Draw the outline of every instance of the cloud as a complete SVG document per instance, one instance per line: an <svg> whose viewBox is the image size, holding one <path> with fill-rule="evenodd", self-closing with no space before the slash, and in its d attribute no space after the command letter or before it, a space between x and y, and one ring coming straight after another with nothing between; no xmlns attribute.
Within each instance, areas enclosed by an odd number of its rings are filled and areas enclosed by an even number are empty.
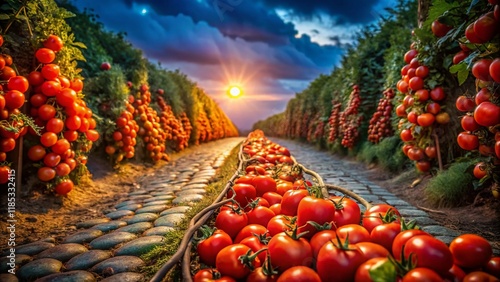
<svg viewBox="0 0 500 282"><path fill-rule="evenodd" d="M314 17L318 14L329 14L333 19L328 24L340 21L358 23L367 22L374 5L373 0L345 1L325 1L315 0L305 1L263 0L259 1L243 0L191 0L187 1L171 0L129 0L111 1L91 0L75 1L75 5L81 9L85 7L93 8L106 28L118 32L126 32L128 40L136 47L141 49L148 58L159 62L168 69L178 69L187 74L210 94L240 129L248 129L255 121L284 110L287 101L307 86L309 82L322 73L328 73L337 65L344 50L341 41L342 35L332 35L316 24L312 22L298 39L297 23L293 21L286 21L278 13L278 8L285 9L292 15L299 17ZM228 99L224 94L229 83L240 83L244 85L245 96L237 99ZM321 36L331 36L330 40L320 45L312 40ZM219 7L212 3L225 3L230 6ZM146 14L140 13L144 9L148 10Z"/></svg>
<svg viewBox="0 0 500 282"><path fill-rule="evenodd" d="M333 1L317 0L310 0L306 1L300 0L262 0L263 3L268 6L284 9L299 17L310 19L324 14L337 19L339 24L346 23L359 24L357 23L365 24L377 19L378 15L374 12L377 7L378 1L368 0L359 0L355 1L349 0L337 0Z"/></svg>

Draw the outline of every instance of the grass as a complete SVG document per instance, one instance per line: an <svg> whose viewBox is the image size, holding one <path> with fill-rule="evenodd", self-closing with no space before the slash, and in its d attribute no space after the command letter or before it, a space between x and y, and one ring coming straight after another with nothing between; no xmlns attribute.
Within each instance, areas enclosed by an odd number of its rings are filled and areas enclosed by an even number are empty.
<svg viewBox="0 0 500 282"><path fill-rule="evenodd" d="M476 161L467 161L463 162L453 163L448 169L439 173L431 179L425 189L425 195L432 204L439 207L451 207L458 206L467 198L466 195L472 192L472 188L470 184L473 180L474 176L467 171Z"/></svg>
<svg viewBox="0 0 500 282"><path fill-rule="evenodd" d="M398 136L393 136L384 138L381 142L377 144L373 144L370 142L366 142L362 145L360 150L356 157L360 161L370 164L373 163L377 163L381 167L391 172L400 172L407 168L407 165L409 162L408 158L404 155L401 149L402 142Z"/></svg>
<svg viewBox="0 0 500 282"><path fill-rule="evenodd" d="M201 201L196 203L187 211L183 220L176 225L177 230L170 232L165 235L165 244L157 247L148 253L142 256L142 258L148 266L142 269L142 272L147 276L148 280L167 262L178 249L185 232L188 228L190 219L193 217L206 207L211 205L225 187L238 168L238 156L239 146L236 146L219 169L212 182L206 187L207 192L205 196ZM170 270L165 281L182 281L179 264Z"/></svg>

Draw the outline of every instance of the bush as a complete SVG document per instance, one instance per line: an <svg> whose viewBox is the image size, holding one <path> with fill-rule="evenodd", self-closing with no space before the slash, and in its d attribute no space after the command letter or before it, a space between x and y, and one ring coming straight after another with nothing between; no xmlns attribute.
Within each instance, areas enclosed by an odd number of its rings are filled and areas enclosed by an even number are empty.
<svg viewBox="0 0 500 282"><path fill-rule="evenodd" d="M467 195L472 193L472 189L473 175L467 171L476 161L466 161L464 162L460 162L454 163L446 170L439 173L433 178L429 182L425 189L425 195L432 204L439 207L447 207L458 206L464 203L464 199L468 199Z"/></svg>

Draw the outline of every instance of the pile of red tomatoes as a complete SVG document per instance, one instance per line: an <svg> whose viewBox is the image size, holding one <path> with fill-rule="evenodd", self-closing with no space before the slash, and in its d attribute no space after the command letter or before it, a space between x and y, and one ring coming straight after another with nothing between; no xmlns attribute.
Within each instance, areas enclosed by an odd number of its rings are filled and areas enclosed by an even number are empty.
<svg viewBox="0 0 500 282"><path fill-rule="evenodd" d="M233 198L233 202L219 209L215 219L215 228L204 227L202 231L203 236L197 241L196 251L201 267L193 276L194 281L383 281L498 281L500 277L500 257L492 256L492 247L484 238L471 234L465 234L457 237L448 245L426 232L415 228L414 224L404 222L396 208L386 204L378 204L370 207L363 214L359 205L349 198L333 195L326 197L296 167L287 149L265 138L261 131L253 131L243 145L243 151L251 160L241 176L236 179L226 198Z"/></svg>

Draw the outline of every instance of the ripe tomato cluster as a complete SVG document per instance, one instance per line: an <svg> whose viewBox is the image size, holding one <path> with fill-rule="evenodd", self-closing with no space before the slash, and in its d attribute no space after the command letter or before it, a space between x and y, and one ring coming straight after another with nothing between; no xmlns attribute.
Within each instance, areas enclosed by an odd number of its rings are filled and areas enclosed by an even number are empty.
<svg viewBox="0 0 500 282"><path fill-rule="evenodd" d="M161 126L166 133L166 140L171 143L172 148L178 151L183 149L188 146L189 136L185 131L181 120L176 118L172 110L170 105L168 105L162 97L158 95L157 99L157 103L160 108L161 112L159 113Z"/></svg>
<svg viewBox="0 0 500 282"><path fill-rule="evenodd" d="M414 161L417 169L422 172L427 172L431 167L431 161L436 158L438 153L436 149L435 142L432 136L434 128L439 125L443 125L449 122L450 118L449 114L442 109L441 104L446 97L444 89L440 86L437 86L432 89L428 89L425 83L425 79L429 76L429 68L421 64L417 58L418 52L412 44L411 48L404 56L404 60L406 64L401 70L402 79L398 81L397 86L398 91L404 96L401 103L396 108L396 115L401 118L399 123L400 137L405 143L403 147L403 151L408 158Z"/></svg>
<svg viewBox="0 0 500 282"><path fill-rule="evenodd" d="M329 132L328 141L330 142L334 142L337 138L339 135L339 128L340 116L342 104L333 100L332 102L333 106L328 120L329 128Z"/></svg>
<svg viewBox="0 0 500 282"><path fill-rule="evenodd" d="M385 137L392 136L393 132L392 131L391 121L392 109L392 100L395 96L393 88L389 88L384 91L383 96L379 101L376 111L369 122L368 133L368 140L375 144L381 141L381 139Z"/></svg>
<svg viewBox="0 0 500 282"><path fill-rule="evenodd" d="M162 127L160 123L160 118L157 111L150 106L151 100L151 93L147 84L143 84L139 87L139 91L133 96L137 98L132 101L135 109L134 114L135 118L138 118L139 129L138 134L142 139L146 145L145 147L147 156L154 162L158 162L162 159L168 161L169 157L166 151L166 144L167 134Z"/></svg>
<svg viewBox="0 0 500 282"><path fill-rule="evenodd" d="M453 64L472 64L470 71L476 80L476 90L473 94L465 93L457 98L455 104L457 109L464 114L460 119L461 126L464 131L459 133L457 137L457 143L464 151L479 151L485 160L477 163L473 171L475 177L484 181L497 178L493 175L498 173L500 161L500 113L498 85L500 81L500 59L497 52L491 52L492 49L496 49L500 46L497 39L500 29L500 6L498 0L489 0L489 5L484 7L478 18L472 21L467 27L459 43L461 49L453 58ZM463 60L474 53L481 53L472 57L472 62L464 62ZM493 195L499 197L498 190L492 189Z"/></svg>
<svg viewBox="0 0 500 282"><path fill-rule="evenodd" d="M358 86L354 84L349 100L348 105L346 109L340 113L339 124L339 128L342 135L341 145L347 148L352 148L359 135L359 127L361 124L362 116L359 112L359 108L361 103L360 91Z"/></svg>
<svg viewBox="0 0 500 282"><path fill-rule="evenodd" d="M125 101L125 108L116 120L116 130L112 133L112 137L113 143L109 143L105 148L106 153L111 156L114 157L114 161L117 163L121 162L124 158L129 159L135 157L135 146L137 143L136 139L139 126L135 120L133 115L135 111L135 109L130 102L131 100L133 103L133 97L129 96L129 101Z"/></svg>
<svg viewBox="0 0 500 282"><path fill-rule="evenodd" d="M196 251L202 267L193 277L194 281L406 281L479 281L474 279L480 278L491 279L481 281L497 281L500 277L500 257L492 255L492 248L488 241L474 234L466 234L456 237L449 246L428 233L417 228L415 224L405 222L396 208L386 204L379 204L369 207L363 215L359 205L349 198L333 195L325 197L301 173L276 176L276 171L294 171L285 167L294 166L287 149L265 138L261 131L253 131L243 145L243 152L253 160L245 169L245 173L237 178L227 196L234 202L220 208L215 219L215 228L204 227L200 231L202 235L197 242Z"/></svg>
<svg viewBox="0 0 500 282"><path fill-rule="evenodd" d="M74 185L68 175L79 165L86 166L87 156L93 143L99 139L99 133L95 130L96 122L93 118L92 110L88 108L81 92L83 88L83 82L79 78L69 79L62 74L59 65L55 64L57 54L63 47L63 42L58 36L50 35L43 43L43 47L37 49L35 56L40 65L27 76L32 93L29 102L29 113L35 120L35 125L44 128L40 137L34 131L30 130L37 143L28 149L28 158L39 166L37 173L38 179L53 187L56 194L65 195L71 191Z"/></svg>
<svg viewBox="0 0 500 282"><path fill-rule="evenodd" d="M34 126L31 119L21 113L20 108L25 104L25 92L27 92L29 86L27 78L17 74L13 67L13 60L11 56L7 54L0 54L0 87L0 165L0 184L7 183L10 167L7 161L7 153L15 149L19 137L25 135L28 131L28 125ZM3 38L0 34L0 48L3 44Z"/></svg>

